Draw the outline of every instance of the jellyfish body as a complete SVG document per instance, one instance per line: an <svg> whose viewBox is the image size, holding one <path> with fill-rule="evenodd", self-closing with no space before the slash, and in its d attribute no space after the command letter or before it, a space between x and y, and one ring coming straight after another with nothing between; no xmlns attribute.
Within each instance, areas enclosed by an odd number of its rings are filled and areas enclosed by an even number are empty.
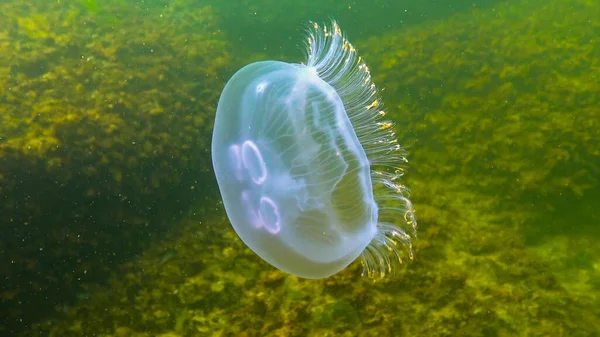
<svg viewBox="0 0 600 337"><path fill-rule="evenodd" d="M390 271L392 261L401 260L404 250L412 257L410 241L417 227L406 188L395 181L402 175L402 164L406 159L391 130L392 123L379 120L385 115L368 69L334 22L330 27L313 24L308 37L308 61L306 65L271 61L257 62L243 67L227 83L219 100L212 141L213 164L226 212L233 227L245 244L266 261L280 270L305 278L322 278L337 273L362 255L366 273L382 275ZM387 214L388 219L400 220L400 224L383 221ZM377 165L393 168L376 170Z"/></svg>

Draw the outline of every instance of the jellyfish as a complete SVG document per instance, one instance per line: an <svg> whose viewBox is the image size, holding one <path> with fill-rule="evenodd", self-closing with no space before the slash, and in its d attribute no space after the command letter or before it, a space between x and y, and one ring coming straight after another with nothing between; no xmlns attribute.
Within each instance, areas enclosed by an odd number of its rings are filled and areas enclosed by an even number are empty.
<svg viewBox="0 0 600 337"><path fill-rule="evenodd" d="M344 35L337 23L323 24L311 23L306 31L306 64L296 64L277 61L261 61L245 66L235 73L225 86L218 102L212 141L212 158L214 170L227 216L234 229L244 243L265 261L280 270L303 278L314 279L324 278L337 273L359 258L363 265L363 274L370 276L384 276L393 271L395 264L413 256L412 241L416 234L416 219L407 187L400 183L407 162L405 150L399 145L392 122L385 120L386 112L367 65Z"/></svg>

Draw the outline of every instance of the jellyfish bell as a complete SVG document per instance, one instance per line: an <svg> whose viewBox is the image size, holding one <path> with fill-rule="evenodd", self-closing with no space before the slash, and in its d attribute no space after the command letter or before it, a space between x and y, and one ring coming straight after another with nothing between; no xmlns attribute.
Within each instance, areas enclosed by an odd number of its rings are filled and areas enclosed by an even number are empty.
<svg viewBox="0 0 600 337"><path fill-rule="evenodd" d="M337 23L329 25L311 24L306 41L307 59L305 64L294 64L277 61L261 61L244 66L228 81L219 99L212 140L213 165L226 212L233 227L244 243L263 259L278 269L300 277L316 279L334 275L360 257L367 275L384 275L390 272L395 261L401 261L404 256L412 257L411 239L416 235L416 221L407 188L399 183L406 160L404 151L397 142L391 122L384 120L385 112L376 87L372 82L369 69L353 47L343 35Z"/></svg>

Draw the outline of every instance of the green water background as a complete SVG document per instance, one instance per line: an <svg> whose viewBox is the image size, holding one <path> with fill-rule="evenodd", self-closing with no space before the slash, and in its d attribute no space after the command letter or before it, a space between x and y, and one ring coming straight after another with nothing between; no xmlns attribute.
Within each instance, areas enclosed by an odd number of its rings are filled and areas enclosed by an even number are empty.
<svg viewBox="0 0 600 337"><path fill-rule="evenodd" d="M122 1L28 2L13 0L0 4L0 250L2 254L0 334L8 336L449 336L599 336L600 323L600 250L596 243L599 237L600 171L600 4L592 0L470 1L165 1L131 2ZM308 20L320 22L335 18L368 63L396 129L410 162L404 182L411 188L420 232L415 244L415 259L397 268L395 277L377 281L361 278L358 262L333 278L317 281L301 280L274 270L241 244L226 219L212 173L209 149L211 126L221 88L237 69L252 61L267 59L303 62L303 30Z"/></svg>

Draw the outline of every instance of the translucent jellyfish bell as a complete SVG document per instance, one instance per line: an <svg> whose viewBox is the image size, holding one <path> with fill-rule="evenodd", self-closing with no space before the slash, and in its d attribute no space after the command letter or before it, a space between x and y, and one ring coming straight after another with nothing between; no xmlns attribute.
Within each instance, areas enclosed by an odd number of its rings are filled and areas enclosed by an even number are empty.
<svg viewBox="0 0 600 337"><path fill-rule="evenodd" d="M227 83L219 100L212 142L213 165L227 214L236 232L247 245L267 262L279 269L304 278L322 278L338 273L361 255L366 274L383 275L389 272L393 261L401 261L405 251L412 258L411 238L416 232L416 222L407 189L396 181L403 172L401 166L407 160L392 131L392 123L381 120L385 114L375 86L372 82L369 70L350 43L344 38L336 22L329 26L312 25L307 36L307 65L293 64L276 61L257 62L243 67Z"/></svg>

